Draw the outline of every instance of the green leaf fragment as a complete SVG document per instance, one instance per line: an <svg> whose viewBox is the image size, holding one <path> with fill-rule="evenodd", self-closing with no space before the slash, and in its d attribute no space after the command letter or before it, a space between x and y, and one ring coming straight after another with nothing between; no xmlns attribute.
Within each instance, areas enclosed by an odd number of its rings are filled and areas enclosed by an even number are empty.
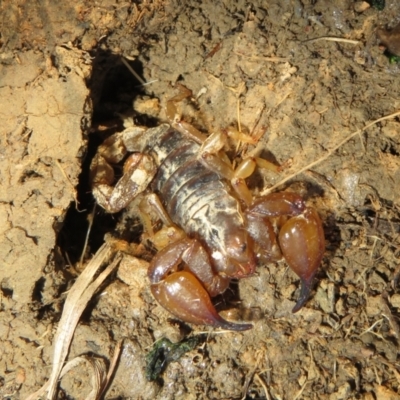
<svg viewBox="0 0 400 400"><path fill-rule="evenodd" d="M373 7L380 11L382 11L385 7L385 0L367 0L368 3Z"/></svg>
<svg viewBox="0 0 400 400"><path fill-rule="evenodd" d="M203 339L201 335L197 335L183 340L177 343L172 343L168 338L163 338L156 342L153 348L146 357L146 377L148 381L152 381L157 380L162 373L171 362L179 360L185 353L190 351L200 344Z"/></svg>

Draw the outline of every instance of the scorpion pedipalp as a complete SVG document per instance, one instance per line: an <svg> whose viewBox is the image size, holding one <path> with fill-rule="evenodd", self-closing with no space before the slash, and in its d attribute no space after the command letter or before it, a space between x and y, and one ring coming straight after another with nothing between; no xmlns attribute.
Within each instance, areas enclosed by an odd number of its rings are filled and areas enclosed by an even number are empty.
<svg viewBox="0 0 400 400"><path fill-rule="evenodd" d="M300 296L292 311L294 313L300 310L309 298L313 285L313 279L321 263L325 248L325 241L322 223L318 214L313 208L306 207L303 198L297 194L289 192L283 192L279 193L273 193L255 200L252 205L248 210L250 226L253 226L251 233L260 247L263 241L255 231L266 231L264 235L269 238L266 242L270 243L271 248L267 249L267 254L276 255L275 259L278 259L279 252L272 248L273 243L274 245L273 235L265 230L268 221L256 220L253 218L258 216L271 217L288 216L290 217L280 229L278 239L280 250L289 267L300 277L301 283ZM264 229L259 229L265 224Z"/></svg>
<svg viewBox="0 0 400 400"><path fill-rule="evenodd" d="M237 324L225 320L218 314L211 301L210 297L223 292L229 284L229 279L215 273L212 268L208 254L198 241L194 239L185 238L171 244L159 252L152 260L148 273L151 283L151 291L158 302L165 308L180 319L193 324L204 324L225 329L240 331L249 329L253 326L249 324ZM184 270L178 270L183 266Z"/></svg>
<svg viewBox="0 0 400 400"><path fill-rule="evenodd" d="M282 227L279 234L279 243L284 257L291 269L300 277L301 283L300 297L292 311L295 313L301 309L306 302L312 289L314 277L321 262L325 249L325 240L321 221L315 209L309 208L302 214L289 219Z"/></svg>
<svg viewBox="0 0 400 400"><path fill-rule="evenodd" d="M180 319L187 322L195 324L203 324L228 330L241 331L247 330L253 327L251 324L239 324L227 321L218 314L212 303L208 293L197 279L192 273L185 271L179 271L169 275L157 284L152 285L151 290L153 295L160 304L169 311Z"/></svg>

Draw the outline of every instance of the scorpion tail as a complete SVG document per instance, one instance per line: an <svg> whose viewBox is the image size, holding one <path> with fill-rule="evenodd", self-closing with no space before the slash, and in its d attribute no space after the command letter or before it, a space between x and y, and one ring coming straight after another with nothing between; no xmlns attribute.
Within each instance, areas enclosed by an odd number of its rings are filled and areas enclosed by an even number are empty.
<svg viewBox="0 0 400 400"><path fill-rule="evenodd" d="M229 330L240 331L248 330L252 328L252 324L238 324L227 321L220 316L215 309L207 292L202 285L194 275L187 271L179 271L169 275L163 280L151 286L151 290L153 295L160 304L170 312L183 321L194 324L202 324Z"/></svg>

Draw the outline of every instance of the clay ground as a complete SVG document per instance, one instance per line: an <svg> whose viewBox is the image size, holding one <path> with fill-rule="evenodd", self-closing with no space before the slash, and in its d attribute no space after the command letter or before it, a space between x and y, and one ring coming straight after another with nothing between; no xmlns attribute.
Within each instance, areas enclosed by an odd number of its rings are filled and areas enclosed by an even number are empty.
<svg viewBox="0 0 400 400"><path fill-rule="evenodd" d="M175 95L177 81L192 91L194 97L179 104L183 117L206 133L231 126L261 137L255 151L283 168L279 173L260 171L250 184L255 195L290 177L275 190L299 191L323 218L327 249L311 300L299 314L290 313L298 294L298 278L282 263L260 266L255 276L238 282L236 301L223 297L217 301L226 318L253 322L253 330L242 333L213 331L205 327L186 327L178 323L152 299L143 271L120 269L96 294L78 325L68 358L84 353L109 360L118 340L125 339L119 365L105 398L119 399L400 399L399 328L400 293L398 283L400 268L400 126L398 117L391 117L360 131L369 123L400 110L400 66L389 63L376 39L375 29L398 24L400 3L390 0L382 12L358 2L344 0L328 1L177 1L112 2L72 1L59 6L49 2L4 1L1 5L0 135L0 397L21 400L44 384L51 372L54 334L68 290L80 272L78 263L88 225L86 219L93 206L88 179L88 167L97 145L109 132L98 127L121 122L116 113L133 114L136 122L152 126L165 119L165 101ZM169 365L156 383L145 379L145 358L158 338L167 337L175 341L207 331L202 344ZM106 232L139 241L140 231L137 220L122 215L108 216L97 208L85 262L97 251ZM62 379L57 398L85 398L91 389L88 372L77 367ZM142 85L121 62L123 56L146 84ZM327 36L356 42L308 40ZM253 151L252 145L239 154Z"/></svg>

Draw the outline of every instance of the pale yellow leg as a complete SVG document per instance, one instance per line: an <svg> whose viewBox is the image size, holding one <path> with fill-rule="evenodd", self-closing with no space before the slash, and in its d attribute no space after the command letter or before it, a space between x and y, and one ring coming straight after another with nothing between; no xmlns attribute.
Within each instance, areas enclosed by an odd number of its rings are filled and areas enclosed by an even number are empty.
<svg viewBox="0 0 400 400"><path fill-rule="evenodd" d="M144 198L139 205L139 208L141 212L141 217L145 231L149 237L150 240L158 250L165 248L166 246L183 238L186 236L184 232L173 223L157 195L153 193ZM163 227L155 233L153 227L153 222L150 215L152 211L162 221Z"/></svg>
<svg viewBox="0 0 400 400"><path fill-rule="evenodd" d="M249 144L256 144L258 140L258 139L253 137L238 130L234 128L231 127L226 129L227 135L234 140L238 142L241 142Z"/></svg>
<svg viewBox="0 0 400 400"><path fill-rule="evenodd" d="M197 143L201 144L208 138L193 126L181 120L181 116L179 114L175 105L175 102L181 101L186 98L191 96L193 93L182 85L180 85L180 93L168 101L166 107L166 115L167 119L173 128L186 135Z"/></svg>
<svg viewBox="0 0 400 400"><path fill-rule="evenodd" d="M273 172L278 173L280 169L280 167L272 163L265 159L259 157L255 157L255 160L258 167L263 169L267 169Z"/></svg>
<svg viewBox="0 0 400 400"><path fill-rule="evenodd" d="M253 202L253 197L251 193L246 184L245 179L252 175L256 167L256 163L254 159L249 158L242 161L237 167L234 172L234 177L231 181L233 188L243 202L244 201L248 206Z"/></svg>
<svg viewBox="0 0 400 400"><path fill-rule="evenodd" d="M220 132L216 132L207 137L191 125L186 123L180 119L174 102L183 100L185 98L192 96L192 92L181 85L179 94L168 101L166 110L167 118L171 121L171 125L176 129L194 140L201 145L198 158L205 166L231 182L233 188L241 200L248 205L252 204L253 199L252 195L246 184L245 179L249 177L254 171L256 166L278 172L278 167L268 161L258 157L244 159L234 171L227 156L222 151L227 141L227 135L235 141L250 144L256 144L259 139L253 137L233 128L226 129L224 133Z"/></svg>

